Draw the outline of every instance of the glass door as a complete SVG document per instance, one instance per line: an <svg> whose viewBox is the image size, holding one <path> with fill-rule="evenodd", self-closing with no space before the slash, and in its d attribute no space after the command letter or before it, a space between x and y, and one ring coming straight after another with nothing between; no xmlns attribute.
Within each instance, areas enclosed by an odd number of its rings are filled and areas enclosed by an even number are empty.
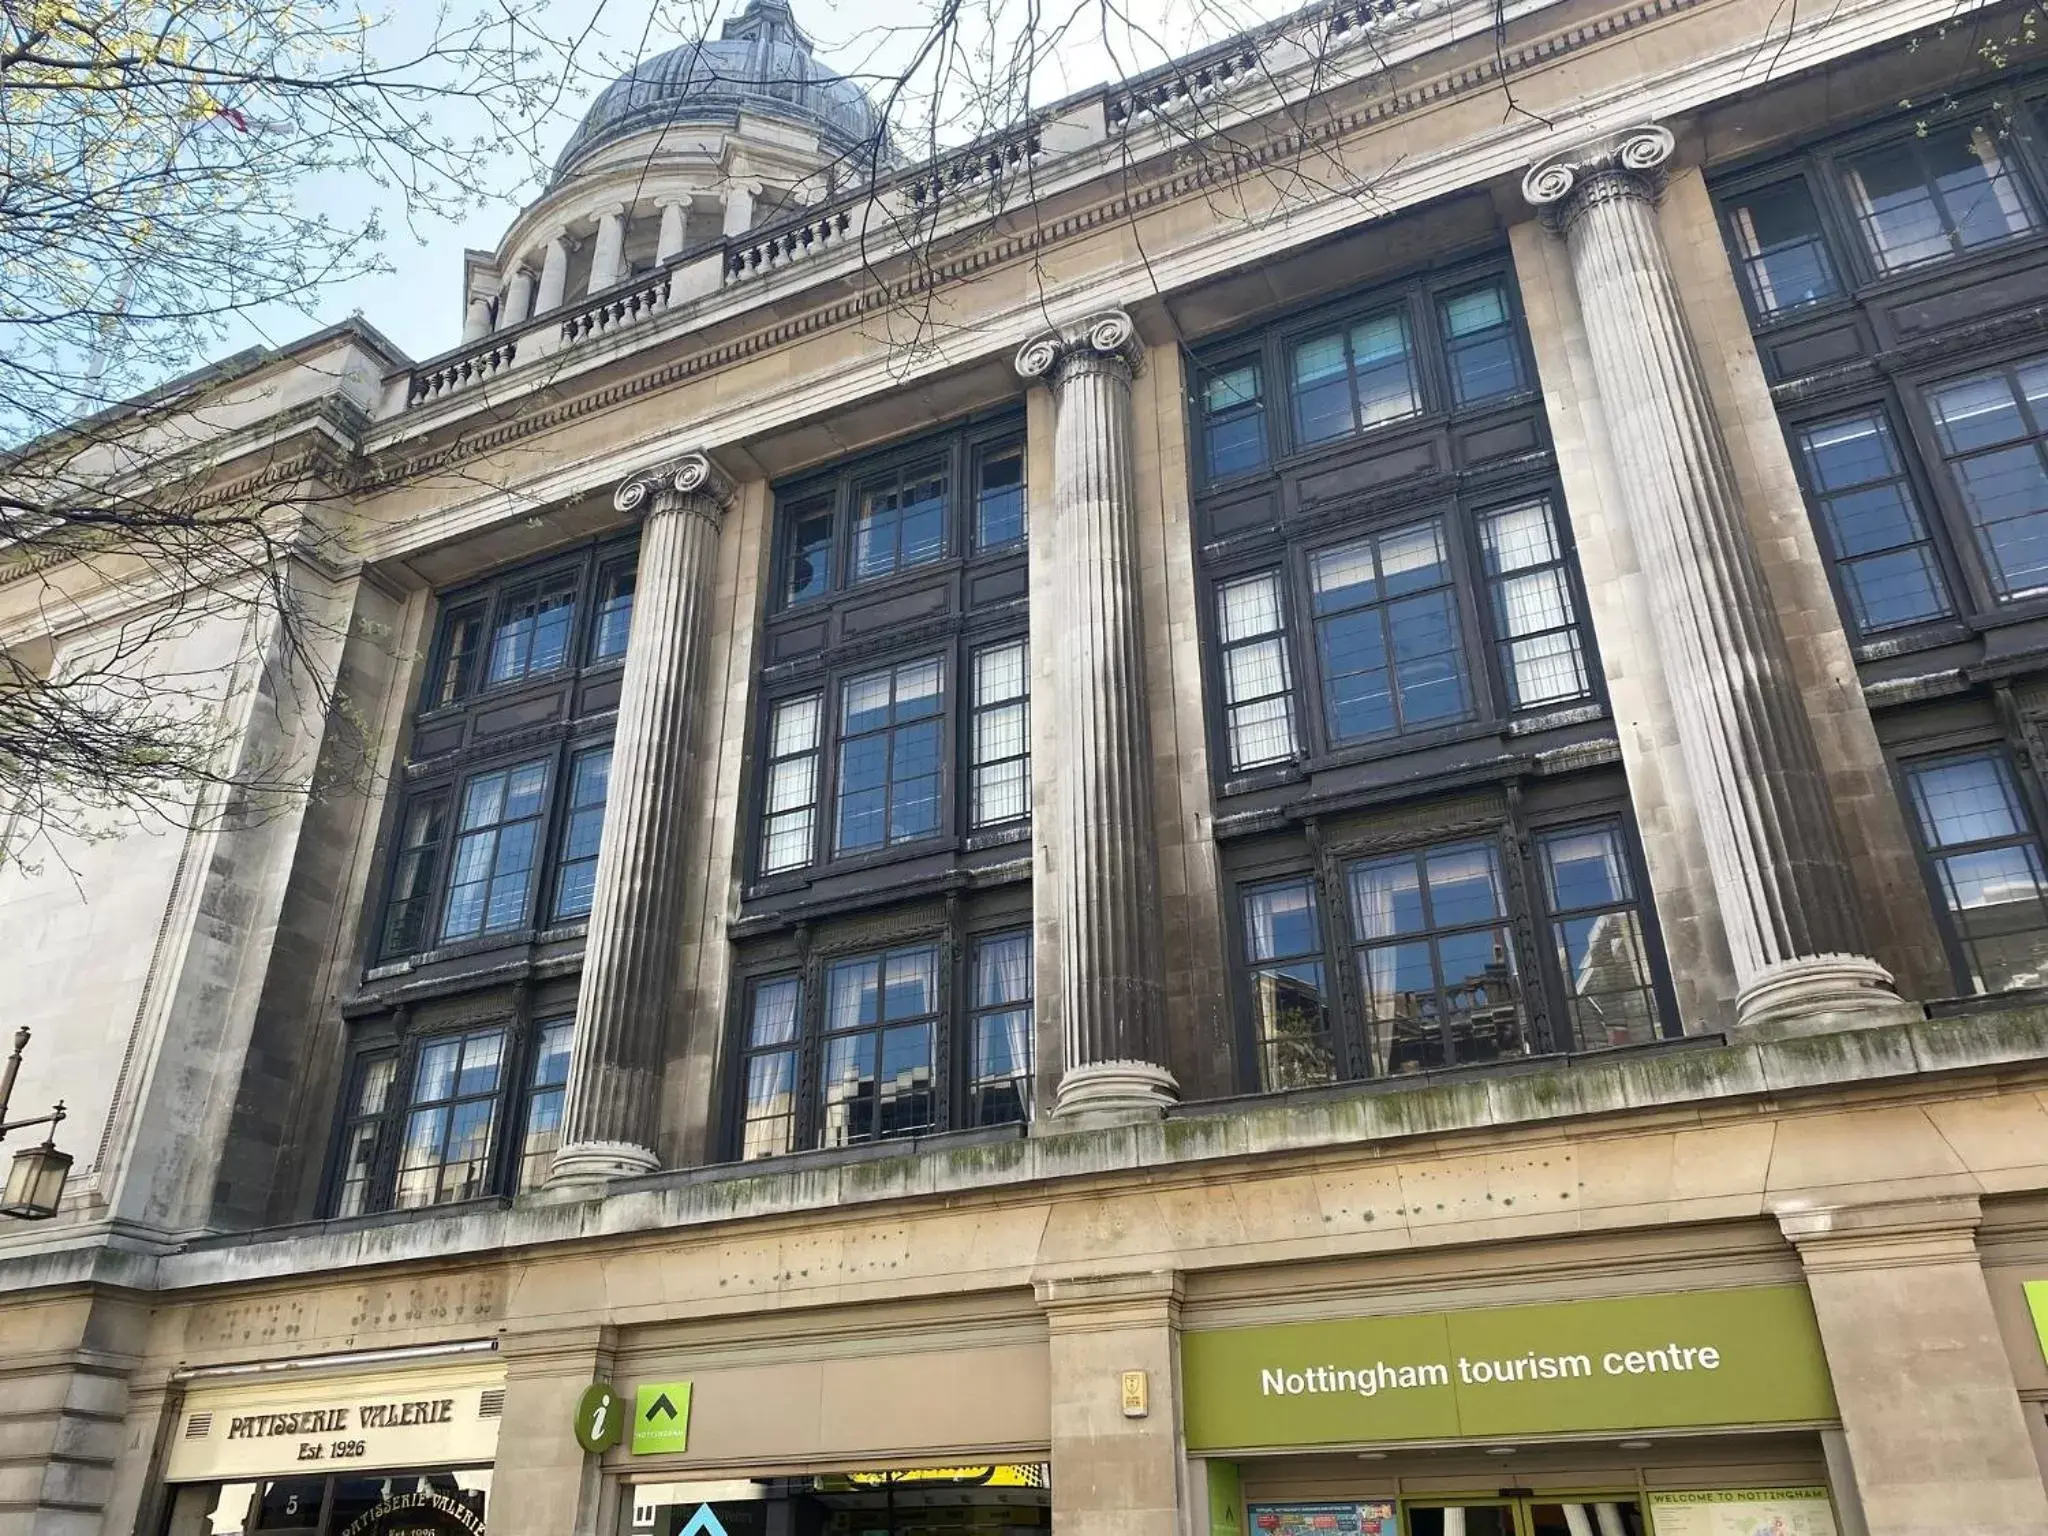
<svg viewBox="0 0 2048 1536"><path fill-rule="evenodd" d="M1632 1496L1593 1496L1581 1500L1537 1499L1456 1499L1405 1501L1402 1507L1402 1536L1647 1536L1639 1505Z"/></svg>

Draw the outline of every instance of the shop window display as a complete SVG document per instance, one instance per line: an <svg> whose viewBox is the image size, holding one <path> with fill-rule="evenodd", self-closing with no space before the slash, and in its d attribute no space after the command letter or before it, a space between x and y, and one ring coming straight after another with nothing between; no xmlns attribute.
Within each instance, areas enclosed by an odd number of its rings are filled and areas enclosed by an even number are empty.
<svg viewBox="0 0 2048 1536"><path fill-rule="evenodd" d="M492 1470L477 1467L412 1471L370 1471L246 1481L176 1484L170 1490L164 1536L355 1536L484 1536Z"/></svg>

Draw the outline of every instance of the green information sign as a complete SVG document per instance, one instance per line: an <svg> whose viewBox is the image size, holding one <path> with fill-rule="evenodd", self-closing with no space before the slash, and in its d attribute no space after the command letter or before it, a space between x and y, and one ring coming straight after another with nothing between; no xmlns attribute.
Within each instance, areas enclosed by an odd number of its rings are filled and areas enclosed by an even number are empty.
<svg viewBox="0 0 2048 1536"><path fill-rule="evenodd" d="M687 1450L691 1387L688 1381L642 1383L637 1387L630 1448L632 1454L682 1453Z"/></svg>
<svg viewBox="0 0 2048 1536"><path fill-rule="evenodd" d="M1290 1446L1652 1428L1826 1422L1837 1414L1811 1303L1803 1286L1792 1285L1187 1332L1182 1339L1186 1442L1195 1453Z"/></svg>
<svg viewBox="0 0 2048 1536"><path fill-rule="evenodd" d="M2048 1280L2030 1280L2023 1283L2023 1289L2038 1340L2043 1351L2044 1359L2048 1359Z"/></svg>
<svg viewBox="0 0 2048 1536"><path fill-rule="evenodd" d="M623 1436L624 1410L616 1391L607 1383L595 1382L585 1389L575 1411L574 1435L579 1446L589 1453L600 1454L616 1445Z"/></svg>

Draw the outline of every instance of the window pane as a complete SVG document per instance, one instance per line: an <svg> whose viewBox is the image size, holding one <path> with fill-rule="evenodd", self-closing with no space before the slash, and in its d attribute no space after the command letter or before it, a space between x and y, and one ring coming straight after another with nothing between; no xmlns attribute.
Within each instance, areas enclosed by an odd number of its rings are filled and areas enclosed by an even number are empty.
<svg viewBox="0 0 2048 1536"><path fill-rule="evenodd" d="M1348 434L1354 427L1351 386L1348 376L1344 336L1340 333L1305 342L1295 349L1293 360L1293 396L1297 436L1303 444L1312 444Z"/></svg>
<svg viewBox="0 0 2048 1536"><path fill-rule="evenodd" d="M1439 317L1456 405L1464 406L1521 389L1520 364L1505 294L1496 282L1439 300Z"/></svg>
<svg viewBox="0 0 2048 1536"><path fill-rule="evenodd" d="M381 952L387 956L413 953L424 945L435 876L447 829L448 795L437 791L408 805L394 865Z"/></svg>
<svg viewBox="0 0 2048 1536"><path fill-rule="evenodd" d="M1588 1049L1646 1042L1660 1037L1664 1029L1650 971L1642 916L1636 906L1619 825L1601 823L1542 835L1538 842L1548 907L1553 918L1552 941L1565 989L1574 1045Z"/></svg>
<svg viewBox="0 0 2048 1536"><path fill-rule="evenodd" d="M1279 573L1268 572L1222 584L1217 590L1227 724L1231 765L1235 770L1291 758L1296 750L1290 665L1284 639Z"/></svg>
<svg viewBox="0 0 2048 1536"><path fill-rule="evenodd" d="M1995 750L1908 765L1906 772L1922 844L1932 855L1939 891L1966 961L1968 985L1977 993L2048 984L2048 881L2041 847L2005 753Z"/></svg>
<svg viewBox="0 0 2048 1536"><path fill-rule="evenodd" d="M571 1056L573 1025L568 1020L542 1026L536 1038L521 1152L519 1187L521 1191L539 1188L545 1181L560 1143L562 1109Z"/></svg>
<svg viewBox="0 0 2048 1536"><path fill-rule="evenodd" d="M936 658L847 679L842 686L838 798L835 845L839 853L858 852L932 835L940 829L940 786L943 763L943 665Z"/></svg>
<svg viewBox="0 0 2048 1536"><path fill-rule="evenodd" d="M781 1051L749 1057L746 1076L742 1158L747 1160L787 1154L795 1148L795 1114L796 1054L792 1051Z"/></svg>
<svg viewBox="0 0 2048 1536"><path fill-rule="evenodd" d="M1936 131L1859 154L1845 163L1845 183L1867 246L1882 270L1892 271L2025 232L2034 223L2019 188L2003 164L1993 134L1978 126Z"/></svg>
<svg viewBox="0 0 2048 1536"><path fill-rule="evenodd" d="M565 572L511 591L502 599L490 646L486 680L494 686L557 670L566 662L573 623L576 579L574 572Z"/></svg>
<svg viewBox="0 0 2048 1536"><path fill-rule="evenodd" d="M593 660L604 660L625 656L628 644L636 578L634 568L625 567L609 571L600 583L593 649Z"/></svg>
<svg viewBox="0 0 2048 1536"><path fill-rule="evenodd" d="M811 862L819 771L818 742L822 699L817 693L778 703L771 713L769 729L770 761L764 798L764 818L761 867L764 874L799 867Z"/></svg>
<svg viewBox="0 0 2048 1536"><path fill-rule="evenodd" d="M1397 1073L1524 1054L1530 1051L1512 943L1500 919L1509 915L1498 850L1493 844L1473 842L1352 864L1347 879L1357 966L1376 1071Z"/></svg>
<svg viewBox="0 0 2048 1536"><path fill-rule="evenodd" d="M1252 961L1251 992L1260 1053L1261 1085L1270 1091L1334 1081L1340 1074L1331 1022L1322 953L1322 937L1313 881L1300 879L1251 888L1243 898L1247 956Z"/></svg>
<svg viewBox="0 0 2048 1536"><path fill-rule="evenodd" d="M795 604L823 595L830 586L833 521L830 503L813 501L804 504L792 513L784 582L784 604Z"/></svg>
<svg viewBox="0 0 2048 1536"><path fill-rule="evenodd" d="M1553 515L1547 502L1535 502L1482 516L1479 522L1484 565L1492 595L1492 610L1511 707L1521 709L1566 702L1591 693L1577 625L1576 608Z"/></svg>
<svg viewBox="0 0 2048 1536"><path fill-rule="evenodd" d="M985 453L979 464L976 494L975 548L984 551L1012 546L1024 540L1026 528L1026 507L1024 477L1024 453L1021 444Z"/></svg>
<svg viewBox="0 0 2048 1536"><path fill-rule="evenodd" d="M1261 368L1254 362L1245 362L1209 376L1202 390L1203 429L1209 477L1222 478L1255 470L1266 462Z"/></svg>
<svg viewBox="0 0 2048 1536"><path fill-rule="evenodd" d="M544 809L547 764L531 763L474 777L466 787L442 928L443 940L510 930L528 921L539 819Z"/></svg>
<svg viewBox="0 0 2048 1536"><path fill-rule="evenodd" d="M1958 381L1929 391L1927 399L1952 477L1963 500L1992 595L2000 601L2048 590L2048 468L2044 468L2042 424L2034 398L2044 376L2038 359L2009 373L2003 370Z"/></svg>
<svg viewBox="0 0 2048 1536"><path fill-rule="evenodd" d="M482 643L485 619L482 605L476 605L452 613L445 624L441 672L429 699L429 708L452 703L467 695L476 682L476 670Z"/></svg>
<svg viewBox="0 0 2048 1536"><path fill-rule="evenodd" d="M1316 624L1327 725L1331 738L1340 744L1461 718L1469 711L1455 605L1440 525L1429 521L1316 553L1310 562L1311 585L1317 612L1328 615Z"/></svg>
<svg viewBox="0 0 2048 1536"><path fill-rule="evenodd" d="M972 728L972 824L978 827L1020 819L1029 814L1029 705L1027 693L1028 654L1025 642L986 647L974 653L975 711Z"/></svg>
<svg viewBox="0 0 2048 1536"><path fill-rule="evenodd" d="M612 753L609 747L579 754L573 761L570 800L558 855L554 917L560 921L587 915L592 908Z"/></svg>
<svg viewBox="0 0 2048 1536"><path fill-rule="evenodd" d="M1823 528L1836 559L1852 618L1865 634L1924 621L1950 612L1945 588L1918 505L1883 412L1874 410L1801 429L1797 438L1819 506Z"/></svg>
<svg viewBox="0 0 2048 1536"><path fill-rule="evenodd" d="M1740 267L1757 311L1766 318L1834 296L1840 288L1808 186L1796 178L1746 194L1731 203L1727 215Z"/></svg>

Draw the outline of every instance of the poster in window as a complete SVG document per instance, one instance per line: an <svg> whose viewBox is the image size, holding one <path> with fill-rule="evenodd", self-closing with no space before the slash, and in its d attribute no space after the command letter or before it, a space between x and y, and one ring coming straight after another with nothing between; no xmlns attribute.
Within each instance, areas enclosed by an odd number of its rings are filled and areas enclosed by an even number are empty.
<svg viewBox="0 0 2048 1536"><path fill-rule="evenodd" d="M1654 1536L1837 1536L1830 1498L1825 1488L1801 1488L1732 1490L1662 1493L1649 1496Z"/></svg>
<svg viewBox="0 0 2048 1536"><path fill-rule="evenodd" d="M1252 1504L1247 1511L1249 1530L1257 1536L1399 1536L1394 1502L1374 1502Z"/></svg>

